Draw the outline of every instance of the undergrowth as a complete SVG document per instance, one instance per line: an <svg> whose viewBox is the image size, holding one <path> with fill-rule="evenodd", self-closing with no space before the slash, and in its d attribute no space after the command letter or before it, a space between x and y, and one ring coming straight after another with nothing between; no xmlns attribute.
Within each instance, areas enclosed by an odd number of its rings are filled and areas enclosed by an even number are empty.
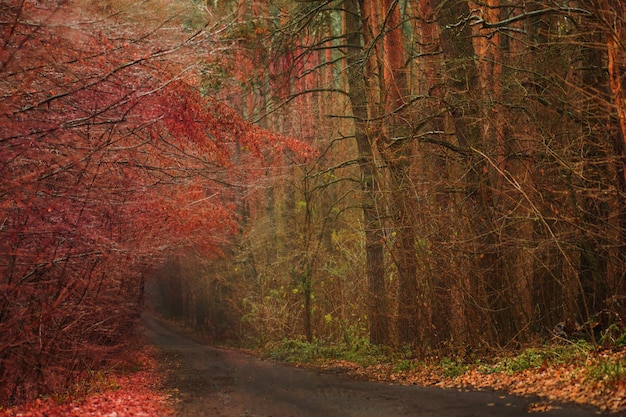
<svg viewBox="0 0 626 417"><path fill-rule="evenodd" d="M348 361L362 367L383 364L388 365L393 373L401 373L410 372L421 367L428 367L443 378L455 378L474 369L482 374L503 373L511 375L523 371L565 365L573 365L586 370L587 380L603 380L614 382L626 380L626 358L616 359L612 356L604 359L592 344L583 340L572 342L547 344L541 347L530 347L515 353L499 356L475 358L468 360L456 358L452 356L424 361L417 360L409 350L399 351L371 344L366 341L351 345L343 343L332 344L319 341L310 342L294 339L284 339L284 340L267 344L262 350L262 355L275 360L290 363L319 365L333 361Z"/></svg>
<svg viewBox="0 0 626 417"><path fill-rule="evenodd" d="M549 344L542 347L535 347L527 348L516 354L492 359L486 363L479 363L477 367L478 371L482 373L497 373L504 372L510 374L523 371L529 369L537 369L542 367L569 364L574 364L583 365L594 349L593 345L585 341L581 340L576 342L569 342L565 344Z"/></svg>
<svg viewBox="0 0 626 417"><path fill-rule="evenodd" d="M281 341L267 344L261 351L264 356L272 359L289 363L305 363L312 364L329 361L337 360L341 360L353 362L363 366L368 366L388 360L388 355L384 347L373 345L364 340L350 345L344 343L332 344L323 343L316 341L310 342L294 339L284 339Z"/></svg>
<svg viewBox="0 0 626 417"><path fill-rule="evenodd" d="M620 382L626 382L626 358L622 357L618 358L601 358L587 367L587 379L595 381L603 381L612 384Z"/></svg>

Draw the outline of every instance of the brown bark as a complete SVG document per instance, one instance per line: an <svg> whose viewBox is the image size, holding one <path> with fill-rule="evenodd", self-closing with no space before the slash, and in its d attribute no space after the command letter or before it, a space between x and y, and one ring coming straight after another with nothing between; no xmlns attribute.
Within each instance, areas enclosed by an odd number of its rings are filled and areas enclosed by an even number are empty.
<svg viewBox="0 0 626 417"><path fill-rule="evenodd" d="M363 60L362 31L359 6L356 0L348 0L343 4L346 10L344 14L345 36L347 47L346 59L349 90L349 97L355 122L355 135L358 151L359 166L361 175L362 202L365 227L366 251L366 272L368 280L370 335L370 341L375 344L384 344L389 342L388 337L387 306L384 273L383 246L383 234L376 199L378 185L372 145L367 133L368 107Z"/></svg>
<svg viewBox="0 0 626 417"><path fill-rule="evenodd" d="M608 69L610 80L610 85L614 98L615 107L618 115L622 138L626 138L626 91L624 85L626 79L626 3L613 0L608 0L610 10L614 11L615 20L613 30L609 35L607 40L608 52Z"/></svg>
<svg viewBox="0 0 626 417"><path fill-rule="evenodd" d="M419 308L427 304L420 301L420 295L416 257L417 251L415 244L417 240L414 218L412 214L414 189L410 177L413 149L410 129L411 117L405 106L409 90L406 73L405 63L406 49L404 36L402 30L400 10L396 0L382 0L385 26L381 28L383 32L384 58L384 84L383 88L385 100L383 114L387 115L381 137L377 144L389 172L389 185L392 219L396 240L392 253L398 272L398 301L397 321L398 343L403 344L414 344L425 347L428 338L424 337L423 330L430 328L430 321Z"/></svg>
<svg viewBox="0 0 626 417"><path fill-rule="evenodd" d="M440 30L440 40L446 74L442 98L454 127L454 132L460 149L464 150L467 156L465 161L466 195L471 203L464 213L472 230L472 246L469 250L473 252L470 272L471 280L480 283L472 288L472 295L479 308L493 313L486 315L485 336L488 343L502 344L507 343L515 327L511 320L510 314L511 306L504 292L506 284L502 268L502 261L494 223L492 183L489 176L490 164L486 157L490 152L483 136L483 117L480 107L480 100L483 96L472 38L471 27L457 24L461 16L468 16L470 12L467 0L451 2L435 0L436 17Z"/></svg>
<svg viewBox="0 0 626 417"><path fill-rule="evenodd" d="M617 158L617 186L623 196L618 199L618 214L620 230L620 243L618 248L622 260L626 255L626 202L623 197L626 192L626 3L618 0L606 0L607 12L605 20L608 26L607 43L608 69L609 84L617 117L617 128L613 140L613 150ZM626 273L622 268L621 275L618 279L615 290L619 312L623 316L626 312Z"/></svg>

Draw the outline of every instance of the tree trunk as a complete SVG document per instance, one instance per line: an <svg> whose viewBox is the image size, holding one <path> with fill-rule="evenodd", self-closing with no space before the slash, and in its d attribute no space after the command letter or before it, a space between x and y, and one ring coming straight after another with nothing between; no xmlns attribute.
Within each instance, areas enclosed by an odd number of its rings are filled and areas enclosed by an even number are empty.
<svg viewBox="0 0 626 417"><path fill-rule="evenodd" d="M358 151L358 157L361 176L362 202L365 227L366 253L366 272L368 280L370 335L370 341L375 344L383 344L388 343L388 324L384 269L383 246L383 234L376 200L377 185L376 168L374 164L373 148L367 133L368 108L364 69L364 61L365 55L363 49L360 17L360 10L357 0L348 0L343 4L346 10L344 14L345 36L347 47L346 59L349 90L349 97L355 122L355 135Z"/></svg>
<svg viewBox="0 0 626 417"><path fill-rule="evenodd" d="M412 213L414 205L414 189L410 177L413 145L410 131L411 115L406 107L409 88L407 82L405 41L403 33L398 2L393 0L382 0L382 8L386 27L382 27L384 51L384 83L382 87L385 100L382 114L387 115L380 139L376 142L389 172L389 186L393 227L396 234L395 246L391 249L398 272L398 301L397 319L398 343L403 344L413 344L424 346L429 342L420 329L430 329L430 320L419 307L428 305L420 301L416 253L418 252L415 246L417 239L414 219Z"/></svg>
<svg viewBox="0 0 626 417"><path fill-rule="evenodd" d="M492 210L493 199L491 185L489 177L490 167L486 157L489 153L483 142L481 116L479 100L482 95L472 39L471 28L467 25L459 25L459 19L470 14L467 1L448 2L443 0L434 0L440 32L441 49L443 53L447 77L444 84L443 100L453 123L458 146L467 152L465 161L466 195L471 202L465 214L473 231L472 268L468 273L481 285L476 286L474 298L480 304L480 308L495 312L487 316L491 321L487 324L488 340L500 344L508 342L511 332L510 313L511 305L503 290L506 285L502 268Z"/></svg>
<svg viewBox="0 0 626 417"><path fill-rule="evenodd" d="M608 73L610 93L608 96L613 98L615 112L611 117L611 140L616 162L616 186L623 196L626 191L626 3L619 0L600 0L597 10L606 10L605 15L599 17L607 31L606 41L607 45ZM614 283L613 293L615 294L613 305L608 307L619 310L622 319L626 313L626 273L622 264L622 269L618 271L619 276ZM617 209L620 234L618 248L618 259L626 259L626 205L622 198L618 197Z"/></svg>

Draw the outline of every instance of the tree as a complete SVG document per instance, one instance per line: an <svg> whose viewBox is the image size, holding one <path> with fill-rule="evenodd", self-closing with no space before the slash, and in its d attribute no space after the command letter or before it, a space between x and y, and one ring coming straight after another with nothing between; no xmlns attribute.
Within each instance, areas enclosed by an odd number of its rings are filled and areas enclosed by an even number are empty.
<svg viewBox="0 0 626 417"><path fill-rule="evenodd" d="M621 2L592 1L560 6L545 2L489 1L477 4L466 1L344 1L283 2L238 9L236 24L225 24L226 44L234 47L241 65L221 81L232 84L220 93L225 100L233 90L240 112L300 138L319 150L319 158L305 161L296 156L283 168L262 166L254 182L244 169L236 181L242 195L252 197L239 206L241 241L229 264L243 273L226 272L220 282L236 282L245 323L264 340L297 337L338 339L342 333L330 329L358 327L367 315L371 342L413 345L418 356L440 349L459 354L515 346L546 336L559 322L584 323L589 338L601 340L608 327L622 329L617 314L623 309L624 187L623 67L623 15ZM223 14L236 4L220 3ZM599 323L608 313L612 317L609 323ZM359 314L338 314L350 309Z"/></svg>
<svg viewBox="0 0 626 417"><path fill-rule="evenodd" d="M368 294L370 302L368 307L370 326L370 339L374 344L388 343L388 331L385 280L383 254L384 237L376 195L378 191L378 181L372 139L368 133L368 122L369 118L365 66L366 57L363 42L361 19L362 4L350 0L345 3L344 25L345 23L346 60L347 76L349 88L349 96L355 125L354 132L358 150L358 160L361 176L362 197L361 204L363 208L366 254L366 271L368 279Z"/></svg>
<svg viewBox="0 0 626 417"><path fill-rule="evenodd" d="M212 256L220 255L222 246L236 229L229 182L238 177L269 148L274 151L271 161L277 161L283 149L306 151L298 142L269 133L241 119L233 109L199 94L194 83L189 50L209 46L205 31L171 31L172 35L162 36L163 21L143 33L128 31L116 17L82 18L80 13L97 13L83 4L76 8L26 1L10 1L0 9L3 44L0 50L0 175L0 243L0 375L2 398L11 403L66 388L106 362L107 358L130 340L131 331L140 313L147 274L157 264L184 247ZM231 155L236 143L246 149L235 167ZM181 28L180 23L171 19L172 29Z"/></svg>

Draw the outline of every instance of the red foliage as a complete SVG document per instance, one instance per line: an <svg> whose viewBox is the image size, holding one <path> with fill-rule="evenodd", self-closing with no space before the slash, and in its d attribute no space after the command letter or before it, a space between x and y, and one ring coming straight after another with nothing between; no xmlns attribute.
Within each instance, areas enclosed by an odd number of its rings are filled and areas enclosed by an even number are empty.
<svg viewBox="0 0 626 417"><path fill-rule="evenodd" d="M0 417L49 417L62 416L66 417L101 416L129 417L150 416L164 416L172 414L172 410L168 406L168 397L158 390L159 379L155 369L155 362L152 357L139 353L143 370L126 375L108 376L98 383L104 386L98 387L96 382L95 392L59 401L52 398L44 399L37 399L21 406L0 410Z"/></svg>
<svg viewBox="0 0 626 417"><path fill-rule="evenodd" d="M145 272L172 250L193 245L208 254L219 254L219 246L237 226L227 183L244 179L263 154L278 157L279 153L266 151L288 148L298 152L302 145L262 130L246 122L227 106L202 97L189 85L169 72L178 67L162 58L182 45L168 49L168 39L159 38L159 48L154 48L147 37L117 32L100 20L81 21L73 10L43 2L11 0L0 6L0 139L0 380L0 399L9 403L23 401L37 395L65 389L84 376L87 370L100 367L132 333L133 324L141 308Z"/></svg>

